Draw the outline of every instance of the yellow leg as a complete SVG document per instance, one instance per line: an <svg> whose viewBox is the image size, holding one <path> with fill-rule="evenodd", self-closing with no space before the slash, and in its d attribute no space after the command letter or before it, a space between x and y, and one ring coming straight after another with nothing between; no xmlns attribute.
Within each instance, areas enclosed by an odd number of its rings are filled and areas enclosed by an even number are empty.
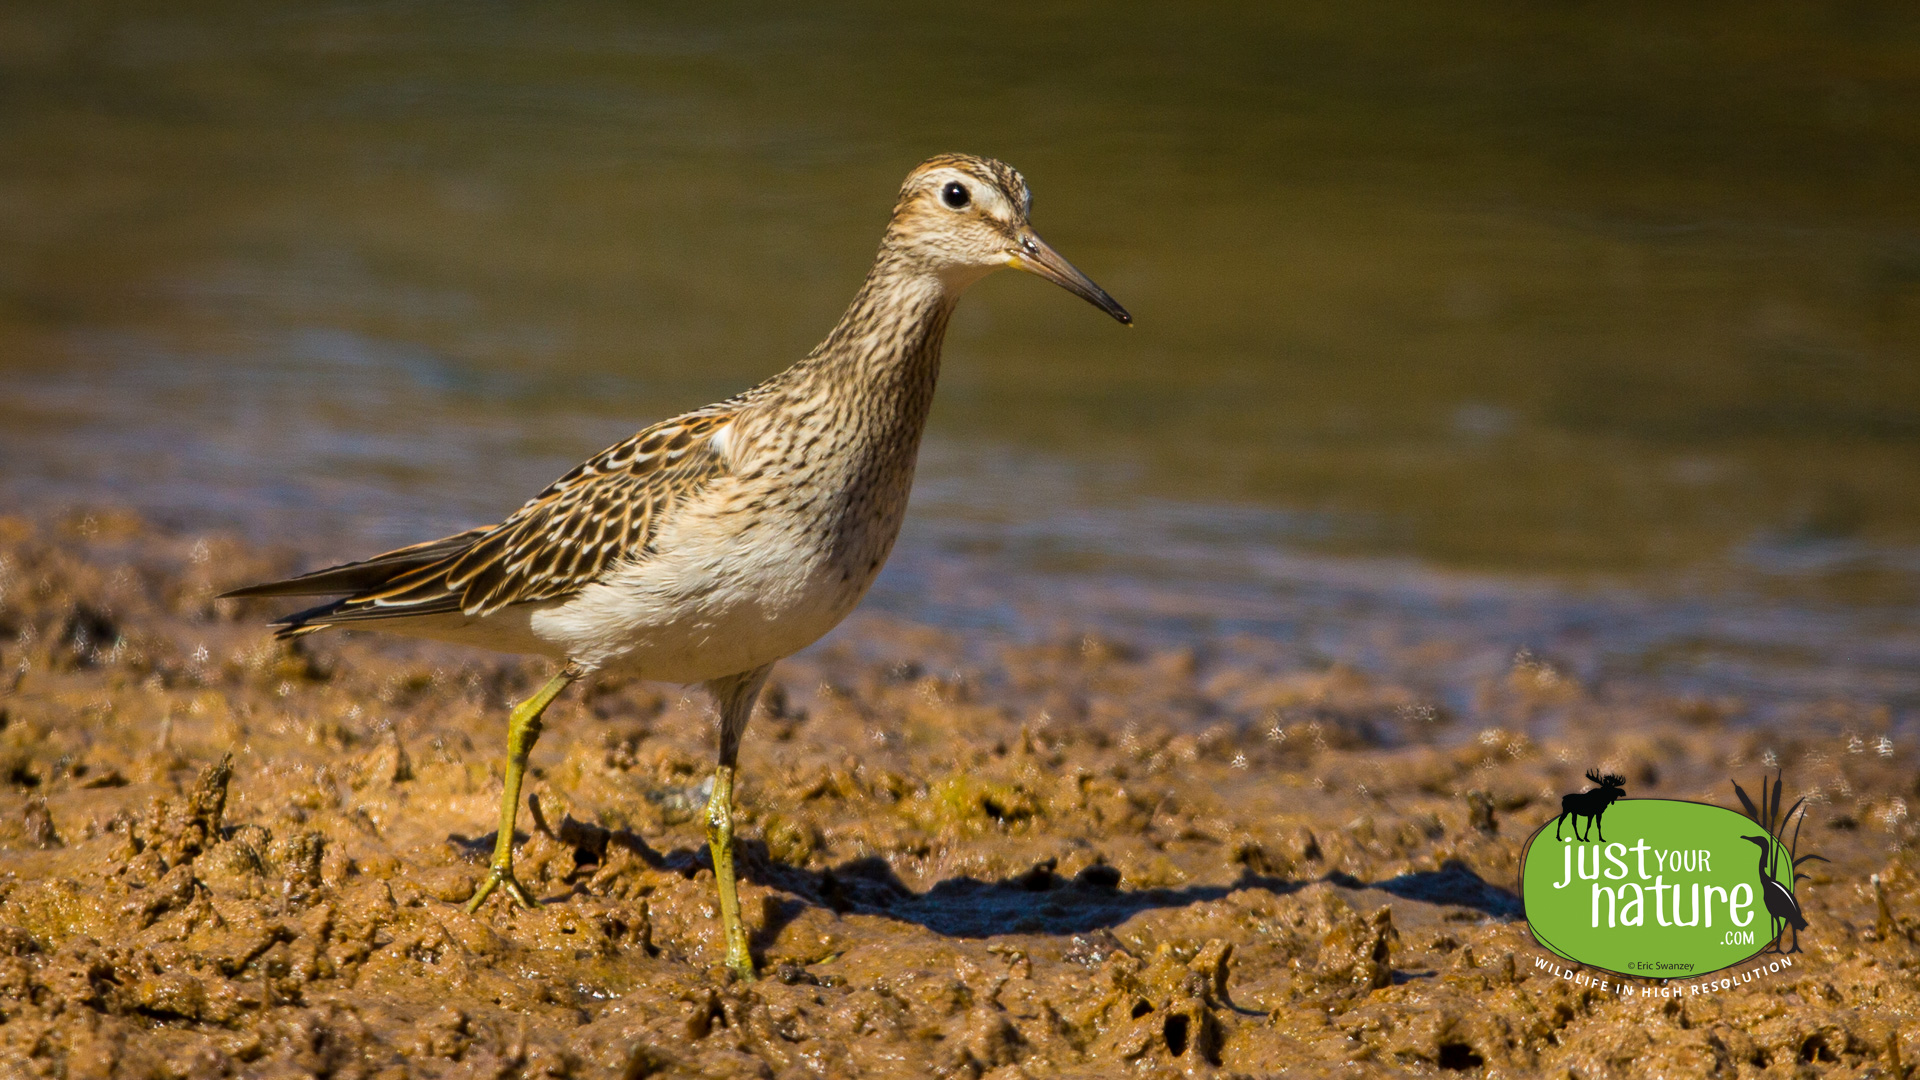
<svg viewBox="0 0 1920 1080"><path fill-rule="evenodd" d="M719 895L727 966L743 979L750 980L755 976L746 933L741 920L733 853L732 791L735 766L725 762L716 769L708 811L707 833Z"/></svg>
<svg viewBox="0 0 1920 1080"><path fill-rule="evenodd" d="M496 845L489 873L467 905L467 912L474 913L497 888L502 886L524 908L538 908L538 903L514 876L512 870L513 844L520 791L529 756L542 731L541 716L554 699L582 673L570 663L535 694L518 705L511 713L508 737L508 761Z"/></svg>
<svg viewBox="0 0 1920 1080"><path fill-rule="evenodd" d="M771 669L771 665L748 672L712 681L707 684L720 709L719 755L708 810L707 833L719 896L727 967L741 979L751 981L755 976L748 938L741 918L734 859L732 798L739 745L758 694Z"/></svg>

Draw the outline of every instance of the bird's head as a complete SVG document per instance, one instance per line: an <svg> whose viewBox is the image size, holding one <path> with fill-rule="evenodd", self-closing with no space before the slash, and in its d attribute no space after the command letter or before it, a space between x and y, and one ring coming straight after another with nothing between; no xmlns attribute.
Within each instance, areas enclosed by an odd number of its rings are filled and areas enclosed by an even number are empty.
<svg viewBox="0 0 1920 1080"><path fill-rule="evenodd" d="M939 278L955 293L996 269L1010 267L1026 271L1056 283L1098 307L1123 324L1131 324L1131 316L1121 305L1038 237L1028 221L1032 195L1020 173L1000 161L968 155L951 154L934 157L912 170L904 184L885 239L886 248Z"/></svg>
<svg viewBox="0 0 1920 1080"><path fill-rule="evenodd" d="M1770 850L1773 842L1770 837L1754 836L1742 836L1741 838L1755 844L1760 847L1763 851Z"/></svg>

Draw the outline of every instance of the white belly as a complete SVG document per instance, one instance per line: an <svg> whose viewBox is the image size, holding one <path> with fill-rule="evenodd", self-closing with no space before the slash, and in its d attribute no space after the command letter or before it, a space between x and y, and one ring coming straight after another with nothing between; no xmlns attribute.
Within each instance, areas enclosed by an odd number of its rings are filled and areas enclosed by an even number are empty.
<svg viewBox="0 0 1920 1080"><path fill-rule="evenodd" d="M846 571L800 531L763 518L746 535L725 535L698 518L664 530L656 540L657 555L627 564L570 599L532 612L527 625L533 636L591 669L613 668L664 682L694 683L759 668L807 647L837 625L859 601L874 575Z"/></svg>

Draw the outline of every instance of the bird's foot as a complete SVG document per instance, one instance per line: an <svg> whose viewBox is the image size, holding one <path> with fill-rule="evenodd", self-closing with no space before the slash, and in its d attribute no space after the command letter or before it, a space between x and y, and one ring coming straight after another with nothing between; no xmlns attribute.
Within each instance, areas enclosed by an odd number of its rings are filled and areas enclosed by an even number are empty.
<svg viewBox="0 0 1920 1080"><path fill-rule="evenodd" d="M468 903L466 910L468 914L476 913L489 896L498 888L504 886L508 894L524 909L538 909L541 905L515 877L510 865L493 865L490 869L488 876L480 885Z"/></svg>
<svg viewBox="0 0 1920 1080"><path fill-rule="evenodd" d="M726 965L738 982L754 982L756 973L744 932L736 934L728 932L729 944Z"/></svg>

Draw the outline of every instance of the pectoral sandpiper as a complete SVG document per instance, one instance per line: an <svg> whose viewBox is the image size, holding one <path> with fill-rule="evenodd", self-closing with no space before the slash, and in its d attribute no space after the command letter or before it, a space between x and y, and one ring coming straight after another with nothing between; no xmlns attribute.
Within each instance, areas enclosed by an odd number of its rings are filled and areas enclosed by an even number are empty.
<svg viewBox="0 0 1920 1080"><path fill-rule="evenodd" d="M472 912L500 885L523 906L536 901L512 874L513 839L522 778L546 708L569 684L598 671L618 670L661 681L704 684L717 703L721 728L707 826L730 969L750 979L754 970L738 905L733 854L732 793L739 742L772 664L819 639L851 611L876 577L900 530L951 313L965 288L1001 266L1029 271L1069 289L1125 324L1132 320L1120 305L1037 237L1028 223L1030 195L1022 176L1002 162L965 155L942 155L917 166L905 181L873 266L839 324L808 357L739 396L651 426L573 469L502 522L340 566L230 592L231 597L335 596L276 623L283 638L338 626L365 627L555 659L562 670L510 714L506 776L491 871L468 905Z"/></svg>

